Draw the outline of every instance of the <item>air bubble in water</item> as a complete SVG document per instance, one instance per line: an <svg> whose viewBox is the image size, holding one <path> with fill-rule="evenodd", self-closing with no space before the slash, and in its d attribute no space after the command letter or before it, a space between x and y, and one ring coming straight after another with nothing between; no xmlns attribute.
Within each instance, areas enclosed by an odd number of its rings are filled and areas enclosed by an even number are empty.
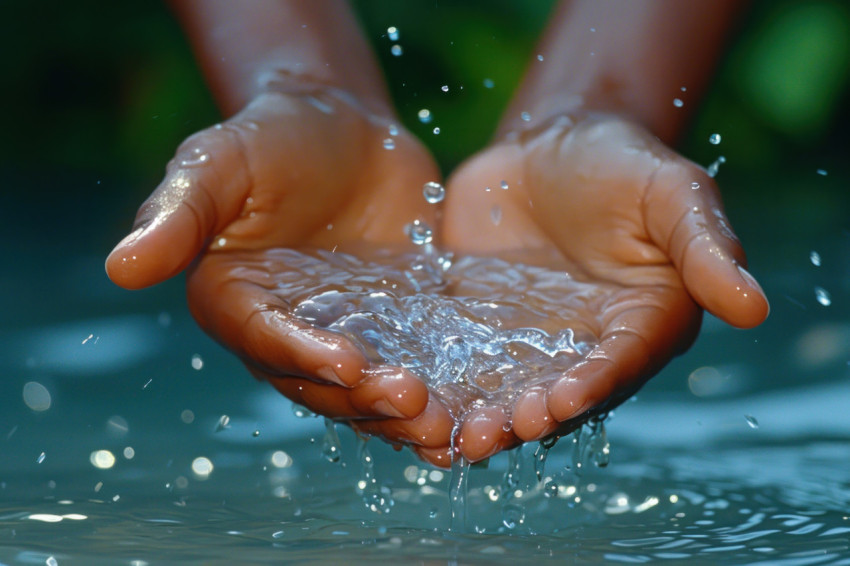
<svg viewBox="0 0 850 566"><path fill-rule="evenodd" d="M420 122L424 124L431 123L432 117L430 110L426 108L423 108L418 111L417 115Z"/></svg>
<svg viewBox="0 0 850 566"><path fill-rule="evenodd" d="M507 529L512 530L524 523L525 519L525 510L521 505L513 504L508 504L503 507L502 514L502 523Z"/></svg>
<svg viewBox="0 0 850 566"><path fill-rule="evenodd" d="M814 266L821 266L821 257L817 251L811 251L810 254L809 258L811 262Z"/></svg>
<svg viewBox="0 0 850 566"><path fill-rule="evenodd" d="M525 111L523 111L520 116L523 121L528 122L531 120L531 116L529 112Z"/></svg>
<svg viewBox="0 0 850 566"><path fill-rule="evenodd" d="M823 306L831 306L831 297L828 291L821 287L816 287L814 289L817 302Z"/></svg>
<svg viewBox="0 0 850 566"><path fill-rule="evenodd" d="M387 34L390 41L398 41L400 35L398 29L394 26L390 26L392 27L387 28Z"/></svg>
<svg viewBox="0 0 850 566"><path fill-rule="evenodd" d="M397 44L396 44L391 47L391 54L394 56L398 57L402 55L403 54L403 50L401 46Z"/></svg>
<svg viewBox="0 0 850 566"><path fill-rule="evenodd" d="M674 106L678 108L684 107L683 106L684 104L682 100L678 98L674 98L673 103Z"/></svg>
<svg viewBox="0 0 850 566"><path fill-rule="evenodd" d="M726 160L724 156L719 156L716 161L711 164L707 169L708 176L713 178L717 175L719 168Z"/></svg>
<svg viewBox="0 0 850 566"><path fill-rule="evenodd" d="M426 201L431 204L435 204L443 201L446 192L444 187L439 183L431 181L424 184L423 189L423 195Z"/></svg>
<svg viewBox="0 0 850 566"><path fill-rule="evenodd" d="M709 142L713 145L717 145L721 142L721 138L720 134L716 133L712 133L709 138Z"/></svg>
<svg viewBox="0 0 850 566"><path fill-rule="evenodd" d="M433 241L433 230L426 224L416 219L415 221L405 226L405 232L408 236L411 242L415 245L422 245L430 243Z"/></svg>
<svg viewBox="0 0 850 566"><path fill-rule="evenodd" d="M757 429L759 428L759 424L757 419L753 416L749 415L745 415L745 419L749 427L753 429Z"/></svg>
<svg viewBox="0 0 850 566"><path fill-rule="evenodd" d="M393 150L395 147L395 141L391 138L387 138L383 140L383 145L384 149L389 150Z"/></svg>

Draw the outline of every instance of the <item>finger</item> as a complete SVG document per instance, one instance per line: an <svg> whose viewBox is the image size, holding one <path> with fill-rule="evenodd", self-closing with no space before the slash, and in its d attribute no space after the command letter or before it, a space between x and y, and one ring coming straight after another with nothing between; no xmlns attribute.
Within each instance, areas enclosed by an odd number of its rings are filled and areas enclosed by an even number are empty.
<svg viewBox="0 0 850 566"><path fill-rule="evenodd" d="M167 168L165 178L139 210L132 232L119 243L109 256L106 263L107 274L117 284L130 289L146 287L172 277L184 269L209 241L239 214L252 185L250 167L243 149L246 143L247 130L237 122L206 129L191 136L180 146Z"/></svg>
<svg viewBox="0 0 850 566"><path fill-rule="evenodd" d="M458 446L462 455L470 462L476 462L484 459L510 446L518 443L516 436L510 431L510 419L503 409L499 407L485 407L470 411L464 418L458 437Z"/></svg>
<svg viewBox="0 0 850 566"><path fill-rule="evenodd" d="M735 327L751 327L763 322L769 311L768 302L760 286L745 268L746 260L742 247L733 232L723 211L715 184L705 171L694 165L668 160L657 171L647 192L645 218L651 239L670 257L680 274L689 293L703 308Z"/></svg>
<svg viewBox="0 0 850 566"><path fill-rule="evenodd" d="M422 460L433 465L446 469L450 468L452 463L452 452L450 446L441 446L432 448L417 446L413 446L412 449Z"/></svg>
<svg viewBox="0 0 850 566"><path fill-rule="evenodd" d="M366 377L351 390L351 402L355 407L363 409L363 413L377 413L391 417L412 419L420 415L426 408L428 401L428 390L426 385L416 376L405 370L397 368L386 367L366 370Z"/></svg>
<svg viewBox="0 0 850 566"><path fill-rule="evenodd" d="M539 386L530 388L521 395L514 406L512 417L513 431L519 439L525 442L539 439L545 437L556 429L559 423L557 419L549 412L546 402L547 387Z"/></svg>
<svg viewBox="0 0 850 566"><path fill-rule="evenodd" d="M402 419L367 420L354 423L357 428L365 433L375 436L380 436L388 441L431 448L450 445L452 432L454 425L454 419L445 407L431 395L426 408L419 416L412 420Z"/></svg>
<svg viewBox="0 0 850 566"><path fill-rule="evenodd" d="M566 375L550 386L545 396L546 406L556 420L565 421L609 401L620 402L632 395L643 383L693 340L699 327L700 313L690 298L683 290L669 289L636 295L612 308L599 343L588 355L586 360L570 369Z"/></svg>
<svg viewBox="0 0 850 566"><path fill-rule="evenodd" d="M334 419L351 419L367 417L381 417L385 416L376 411L371 414L364 414L362 407L355 407L351 402L349 390L335 384L319 383L303 378L291 376L287 377L273 376L264 372L258 372L261 376L268 380L274 388L295 403L305 406L313 412Z"/></svg>
<svg viewBox="0 0 850 566"><path fill-rule="evenodd" d="M200 326L217 338L244 360L272 375L295 375L348 387L352 387L363 379L365 370L369 365L360 350L343 335L314 327L292 315L285 303L255 281L262 281L262 269L252 269L251 264L222 254L215 255L207 254L187 279L190 310Z"/></svg>

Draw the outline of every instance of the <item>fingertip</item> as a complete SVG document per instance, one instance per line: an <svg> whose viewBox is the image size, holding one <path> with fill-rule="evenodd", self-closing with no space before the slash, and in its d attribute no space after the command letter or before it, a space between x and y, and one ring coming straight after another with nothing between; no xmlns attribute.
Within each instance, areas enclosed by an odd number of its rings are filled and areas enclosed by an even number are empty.
<svg viewBox="0 0 850 566"><path fill-rule="evenodd" d="M549 410L546 401L546 390L541 388L532 388L524 393L517 401L514 407L512 417L512 428L517 437L523 441L529 441L536 440L553 431L557 426L558 422Z"/></svg>
<svg viewBox="0 0 850 566"><path fill-rule="evenodd" d="M465 416L458 438L458 446L463 456L470 462L477 462L483 460L504 449L511 441L515 442L514 436L510 432L510 420L504 410L499 407L485 407L471 412Z"/></svg>

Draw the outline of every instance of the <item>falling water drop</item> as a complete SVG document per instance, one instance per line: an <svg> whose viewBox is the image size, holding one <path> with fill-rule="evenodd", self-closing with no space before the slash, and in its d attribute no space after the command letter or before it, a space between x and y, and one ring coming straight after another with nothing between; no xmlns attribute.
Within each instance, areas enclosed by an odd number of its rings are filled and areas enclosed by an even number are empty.
<svg viewBox="0 0 850 566"><path fill-rule="evenodd" d="M823 306L831 306L831 297L828 291L821 287L816 287L814 289L817 302Z"/></svg>
<svg viewBox="0 0 850 566"><path fill-rule="evenodd" d="M716 145L720 144L721 140L721 136L717 133L714 133L710 135L709 139L709 143L713 144L711 145Z"/></svg>
<svg viewBox="0 0 850 566"><path fill-rule="evenodd" d="M403 50L401 46L397 44L396 44L391 47L391 54L396 57L398 57L402 55L403 54Z"/></svg>
<svg viewBox="0 0 850 566"><path fill-rule="evenodd" d="M531 116L529 112L525 111L523 111L520 116L523 121L528 122L531 120Z"/></svg>
<svg viewBox="0 0 850 566"><path fill-rule="evenodd" d="M678 108L680 108L684 106L684 104L682 100L678 98L674 98L673 103L674 106Z"/></svg>
<svg viewBox="0 0 850 566"><path fill-rule="evenodd" d="M809 258L812 264L817 267L821 266L821 258L820 254L816 251L811 251L810 254Z"/></svg>
<svg viewBox="0 0 850 566"><path fill-rule="evenodd" d="M435 135L439 135L441 130L440 129L439 127L435 127L434 129L433 127L433 134Z"/></svg>
<svg viewBox="0 0 850 566"><path fill-rule="evenodd" d="M488 89L492 89L493 88L495 84L493 80L486 77L483 81L483 86Z"/></svg>
<svg viewBox="0 0 850 566"><path fill-rule="evenodd" d="M335 463L340 460L341 450L341 445L334 421L328 418L325 418L326 431L323 442L322 451L323 456L330 462Z"/></svg>
<svg viewBox="0 0 850 566"><path fill-rule="evenodd" d="M411 242L415 245L422 245L430 243L433 241L433 232L430 226L419 220L415 220L415 221L405 226L405 232L408 236Z"/></svg>
<svg viewBox="0 0 850 566"><path fill-rule="evenodd" d="M447 92L449 91L449 87L448 85L444 85L441 87L441 91L443 92Z"/></svg>
<svg viewBox="0 0 850 566"><path fill-rule="evenodd" d="M424 124L431 123L432 117L430 110L426 108L423 108L418 111L417 115L420 122Z"/></svg>
<svg viewBox="0 0 850 566"><path fill-rule="evenodd" d="M398 30L396 26L392 26L387 28L387 35L390 41L398 41L400 35Z"/></svg>
<svg viewBox="0 0 850 566"><path fill-rule="evenodd" d="M713 178L717 175L719 168L726 160L724 156L719 156L716 161L708 166L707 171L708 176Z"/></svg>
<svg viewBox="0 0 850 566"><path fill-rule="evenodd" d="M753 429L758 429L759 427L759 423L757 419L753 416L749 415L745 415L745 419L749 427Z"/></svg>
<svg viewBox="0 0 850 566"><path fill-rule="evenodd" d="M465 458L461 457L455 459L452 463L451 469L450 492L450 508L451 514L449 532L466 532L466 511L467 481L469 473L470 464Z"/></svg>

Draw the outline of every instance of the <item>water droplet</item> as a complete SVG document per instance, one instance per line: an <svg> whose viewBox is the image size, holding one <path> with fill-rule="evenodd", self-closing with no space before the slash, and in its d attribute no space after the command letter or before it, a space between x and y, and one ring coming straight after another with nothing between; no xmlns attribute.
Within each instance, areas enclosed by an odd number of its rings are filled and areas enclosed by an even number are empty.
<svg viewBox="0 0 850 566"><path fill-rule="evenodd" d="M696 190L700 188L700 183L699 183L695 181L691 183L691 189Z"/></svg>
<svg viewBox="0 0 850 566"><path fill-rule="evenodd" d="M446 190L441 184L432 181L424 184L423 189L423 195L426 201L431 204L435 204L444 200Z"/></svg>
<svg viewBox="0 0 850 566"><path fill-rule="evenodd" d="M393 150L395 147L395 141L391 138L387 138L383 140L383 145L384 149L389 150Z"/></svg>
<svg viewBox="0 0 850 566"><path fill-rule="evenodd" d="M390 41L398 41L400 36L399 31L395 26L392 26L387 28L387 34Z"/></svg>
<svg viewBox="0 0 850 566"><path fill-rule="evenodd" d="M258 430L254 430L252 434L253 437L258 437L260 435L260 431Z"/></svg>
<svg viewBox="0 0 850 566"><path fill-rule="evenodd" d="M230 417L224 413L219 419L216 425L214 432L220 432L229 428L230 426Z"/></svg>
<svg viewBox="0 0 850 566"><path fill-rule="evenodd" d="M559 487L556 481L550 480L545 483L543 490L544 496L548 498L557 498L559 491Z"/></svg>
<svg viewBox="0 0 850 566"><path fill-rule="evenodd" d="M435 127L433 130L433 134L438 135L439 135L441 130L440 129L439 127Z"/></svg>
<svg viewBox="0 0 850 566"><path fill-rule="evenodd" d="M816 287L814 289L817 302L823 306L831 306L831 297L828 291L821 287Z"/></svg>
<svg viewBox="0 0 850 566"><path fill-rule="evenodd" d="M185 424L190 424L194 421L195 417L194 412L188 409L184 409L181 413L180 417L182 422L187 423Z"/></svg>
<svg viewBox="0 0 850 566"><path fill-rule="evenodd" d="M509 189L509 185L507 181L503 180L502 180L500 184L500 186L503 190L507 190Z"/></svg>
<svg viewBox="0 0 850 566"><path fill-rule="evenodd" d="M683 86L679 89L683 92L686 92L687 91L687 87Z"/></svg>
<svg viewBox="0 0 850 566"><path fill-rule="evenodd" d="M305 407L295 403L292 403L292 411L294 415L298 418L307 418L314 417L317 415Z"/></svg>
<svg viewBox="0 0 850 566"><path fill-rule="evenodd" d="M46 566L58 566L58 562L52 555L47 558L45 562Z"/></svg>
<svg viewBox="0 0 850 566"><path fill-rule="evenodd" d="M194 167L203 165L209 161L210 155L203 152L203 150L199 148L194 148L188 157L183 158L180 162L180 166L185 167Z"/></svg>
<svg viewBox="0 0 850 566"><path fill-rule="evenodd" d="M817 251L811 251L810 254L809 258L811 262L814 266L821 266L821 257Z"/></svg>
<svg viewBox="0 0 850 566"><path fill-rule="evenodd" d="M423 108L418 111L417 115L420 122L424 124L430 123L432 119L432 115L429 109Z"/></svg>
<svg viewBox="0 0 850 566"><path fill-rule="evenodd" d="M595 32L596 30L596 28L595 27L591 27L590 30L591 32Z"/></svg>
<svg viewBox="0 0 850 566"><path fill-rule="evenodd" d="M531 116L529 112L525 111L523 111L520 116L523 121L528 122L531 120Z"/></svg>
<svg viewBox="0 0 850 566"><path fill-rule="evenodd" d="M200 370L203 368L204 362L199 354L194 354L191 358L191 367L196 370Z"/></svg>
<svg viewBox="0 0 850 566"><path fill-rule="evenodd" d="M674 98L673 101L673 105L678 108L680 108L684 106L684 104L682 100L678 98Z"/></svg>
<svg viewBox="0 0 850 566"><path fill-rule="evenodd" d="M441 88L442 92L448 92L449 90L449 86L447 85L443 85Z"/></svg>
<svg viewBox="0 0 850 566"><path fill-rule="evenodd" d="M544 56L542 54L538 54L537 56L537 60L542 62L543 60L544 62Z"/></svg>
<svg viewBox="0 0 850 566"><path fill-rule="evenodd" d="M495 85L493 80L486 77L483 81L483 86L488 89L492 89Z"/></svg>
<svg viewBox="0 0 850 566"><path fill-rule="evenodd" d="M416 219L415 221L405 226L405 232L408 236L411 242L415 245L424 245L432 242L433 238L433 230L426 224Z"/></svg>
<svg viewBox="0 0 850 566"><path fill-rule="evenodd" d="M44 386L37 382L27 382L23 388L23 399L25 404L32 410L38 412L42 412L49 409L52 403L50 391Z"/></svg>
<svg viewBox="0 0 850 566"><path fill-rule="evenodd" d="M713 145L717 145L721 142L721 138L720 134L716 133L712 133L709 138L709 142Z"/></svg>
<svg viewBox="0 0 850 566"><path fill-rule="evenodd" d="M45 452L41 452L37 459L37 463L40 464L44 461L46 456Z"/></svg>
<svg viewBox="0 0 850 566"><path fill-rule="evenodd" d="M816 173L819 175L823 176L827 176L828 174L827 170L823 169L817 169Z"/></svg>
<svg viewBox="0 0 850 566"><path fill-rule="evenodd" d="M707 171L708 176L713 178L717 175L719 168L726 160L724 156L719 156L716 161L708 166Z"/></svg>
<svg viewBox="0 0 850 566"><path fill-rule="evenodd" d="M500 224L502 217L502 208L498 205L493 205L490 212L490 217L493 224L498 226Z"/></svg>
<svg viewBox="0 0 850 566"><path fill-rule="evenodd" d="M388 126L388 132L390 136L397 136L399 132L398 128L396 125L392 124Z"/></svg>
<svg viewBox="0 0 850 566"><path fill-rule="evenodd" d="M396 44L391 47L391 54L394 56L398 57L402 55L403 54L403 50L401 46L397 44Z"/></svg>
<svg viewBox="0 0 850 566"><path fill-rule="evenodd" d="M759 428L759 424L757 419L753 416L749 415L745 415L745 419L749 427L753 429L757 429Z"/></svg>

